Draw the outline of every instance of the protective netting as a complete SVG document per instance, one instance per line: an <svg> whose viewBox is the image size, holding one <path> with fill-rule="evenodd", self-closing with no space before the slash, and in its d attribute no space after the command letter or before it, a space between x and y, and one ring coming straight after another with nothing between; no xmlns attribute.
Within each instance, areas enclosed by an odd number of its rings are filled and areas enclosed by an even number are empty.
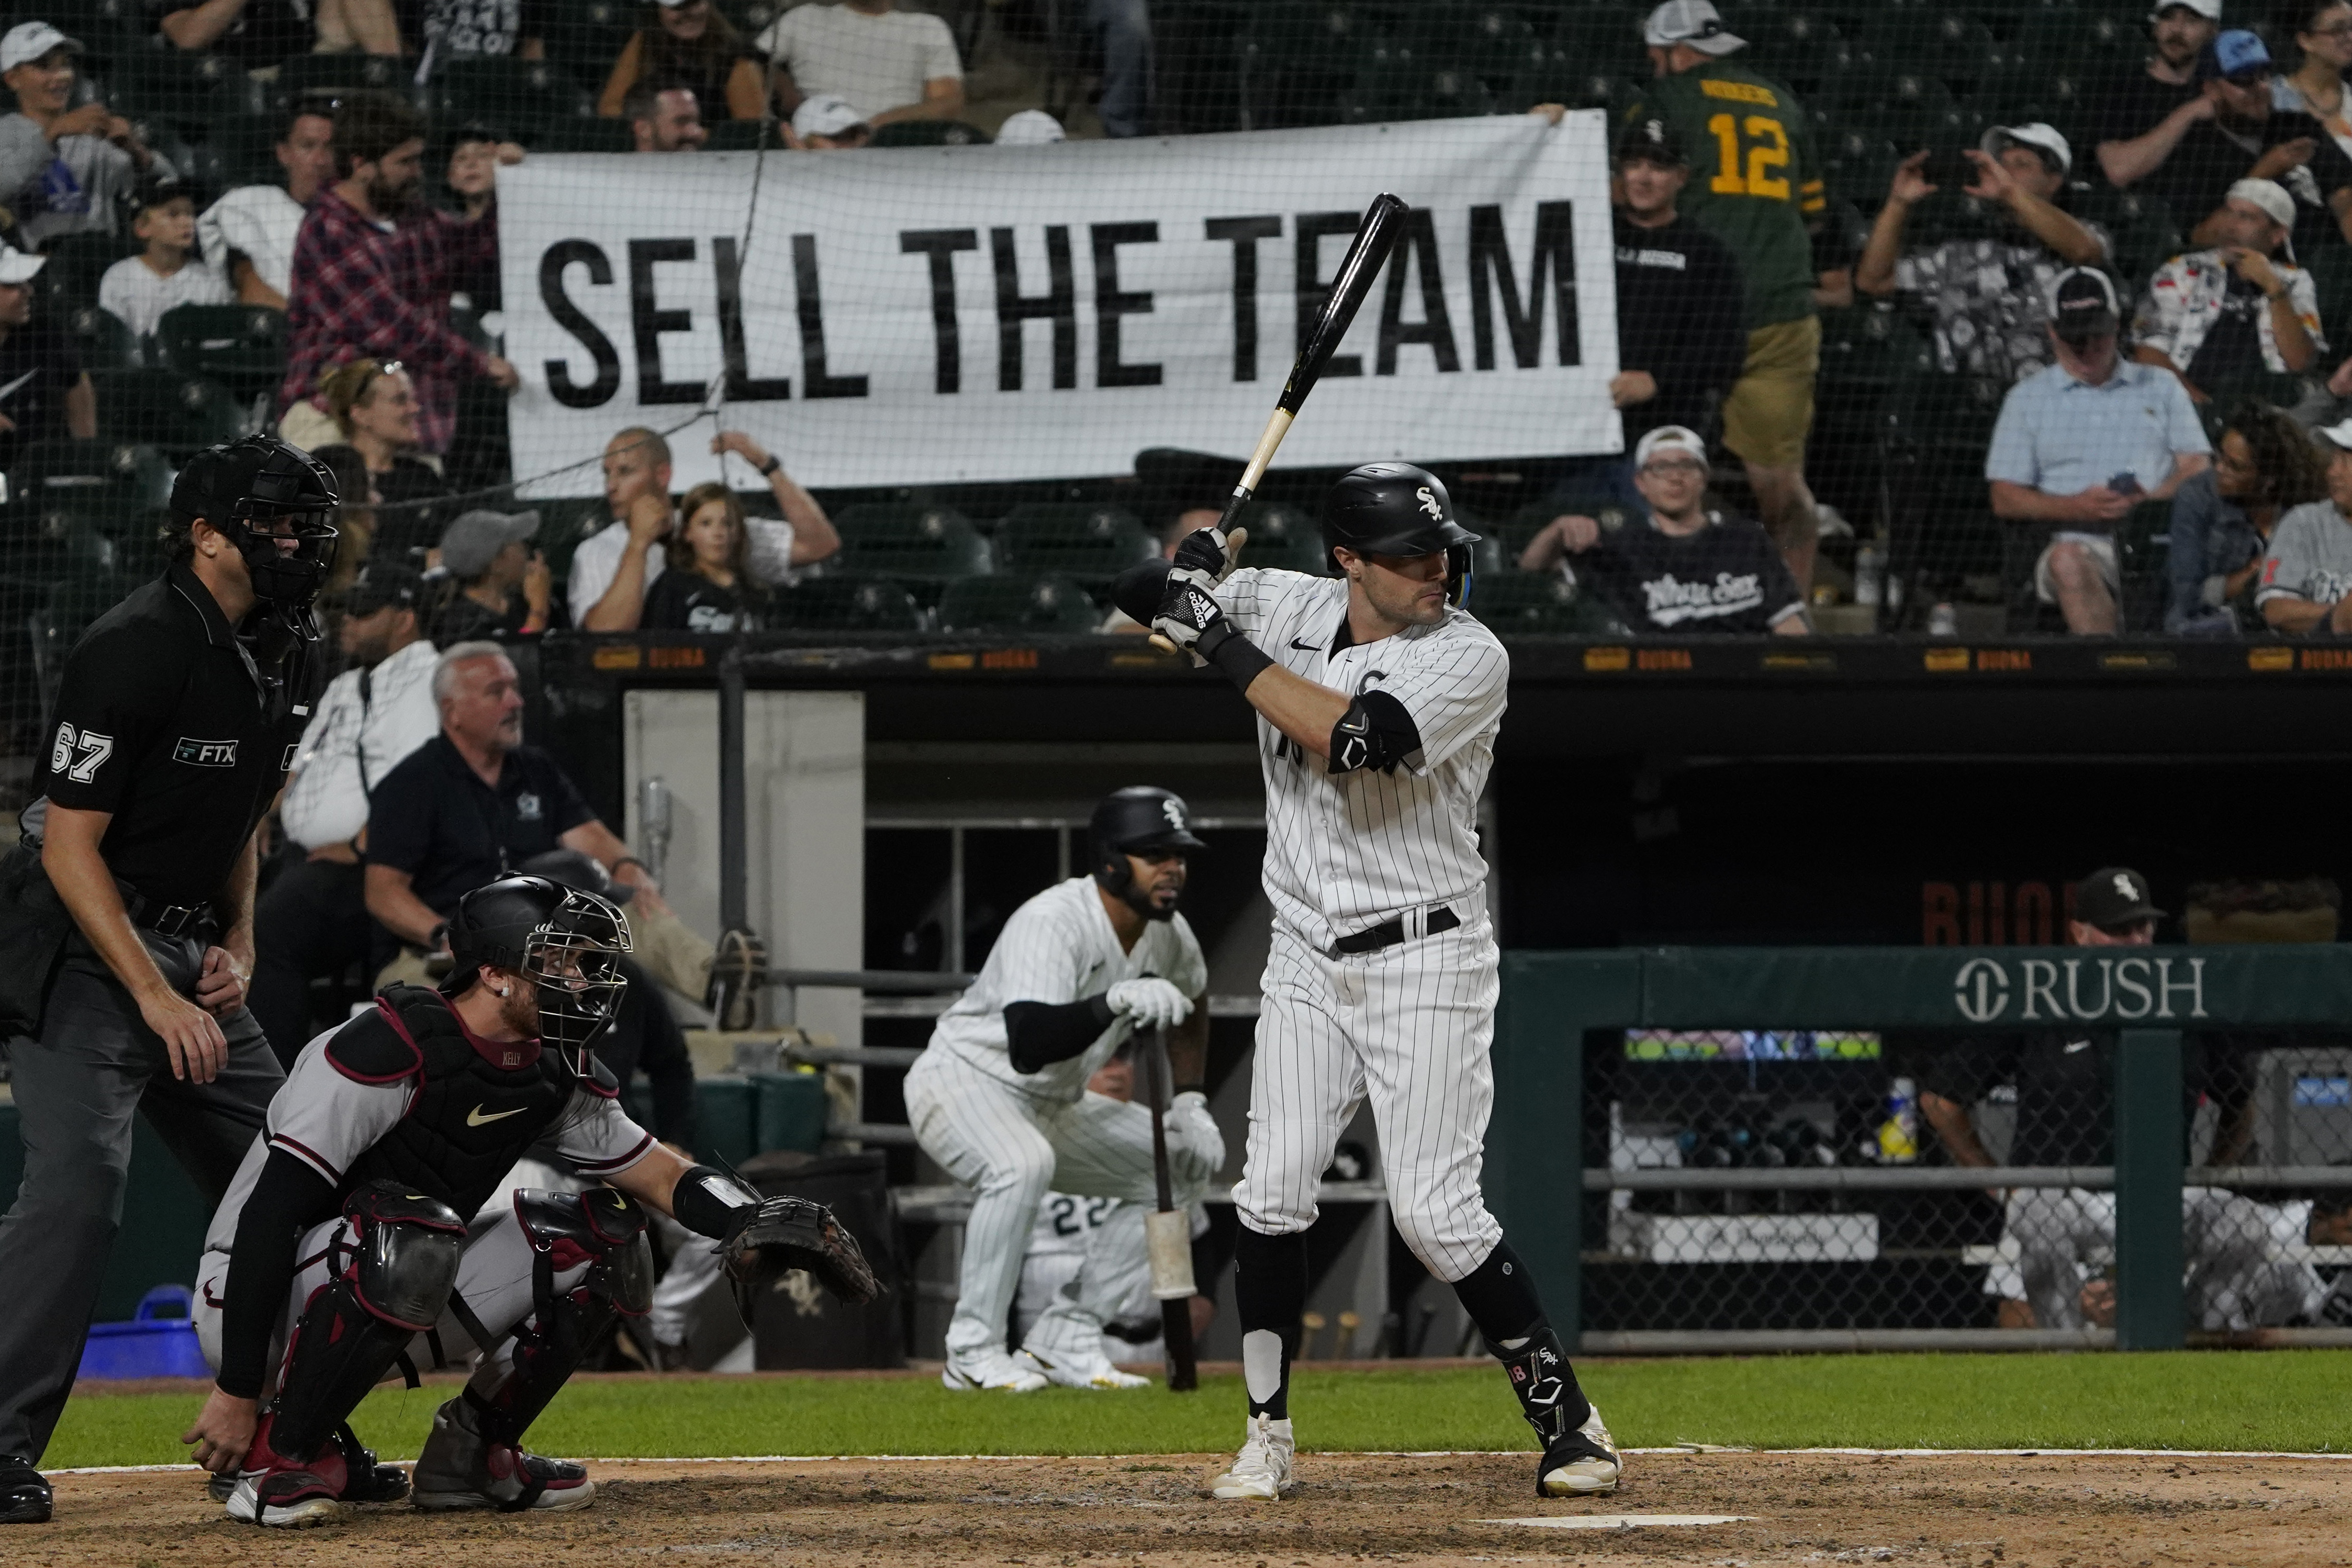
<svg viewBox="0 0 2352 1568"><path fill-rule="evenodd" d="M1588 1052L1589 1165L1612 1171L1616 1188L1590 1197L1585 1264L1585 1326L1590 1331L2112 1328L2116 1323L2116 1195L2110 1184L2074 1185L2065 1171L2113 1166L2116 1034L2083 1028L2008 1036L1780 1032L1627 1033L1616 1052ZM2352 1186L2294 1186L2279 1173L2352 1163L2352 1047L2311 1037L2189 1035L2183 1047L2185 1307L2191 1332L2352 1325ZM1873 1185L1840 1191L1801 1184L1809 1173L1874 1172ZM1983 1186L1929 1185L1954 1167L1983 1167ZM2002 1171L2046 1184L2009 1185Z"/></svg>

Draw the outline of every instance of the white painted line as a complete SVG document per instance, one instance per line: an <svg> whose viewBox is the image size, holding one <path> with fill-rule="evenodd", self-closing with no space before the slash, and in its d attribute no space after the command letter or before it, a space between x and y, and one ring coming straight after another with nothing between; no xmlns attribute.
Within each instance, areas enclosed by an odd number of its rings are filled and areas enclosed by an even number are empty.
<svg viewBox="0 0 2352 1568"><path fill-rule="evenodd" d="M1612 1515L1562 1515L1473 1521L1477 1523L1569 1530L1616 1530L1652 1526L1673 1527L1705 1526L1746 1521L1754 1516L1685 1515L1682 1514L1616 1514Z"/></svg>

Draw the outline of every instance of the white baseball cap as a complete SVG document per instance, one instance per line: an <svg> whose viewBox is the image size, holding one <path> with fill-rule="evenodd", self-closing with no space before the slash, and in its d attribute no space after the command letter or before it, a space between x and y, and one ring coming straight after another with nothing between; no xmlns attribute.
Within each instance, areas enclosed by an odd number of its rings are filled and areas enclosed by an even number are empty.
<svg viewBox="0 0 2352 1568"><path fill-rule="evenodd" d="M1061 123L1044 110L1024 110L1006 118L998 132L993 142L1001 146L1033 146L1057 143L1066 140L1066 133Z"/></svg>
<svg viewBox="0 0 2352 1568"><path fill-rule="evenodd" d="M79 41L65 35L52 25L37 20L17 24L0 38L0 74L43 58L55 49L63 47L78 54L84 48Z"/></svg>
<svg viewBox="0 0 2352 1568"><path fill-rule="evenodd" d="M2335 426L2312 428L2311 434L2319 440L2340 451L2352 451L2352 418L2348 418Z"/></svg>
<svg viewBox="0 0 2352 1568"><path fill-rule="evenodd" d="M2003 150L2012 144L2028 146L2056 158L2061 175L2071 173L2072 158L2070 142L2054 127L2043 122L2030 122L2012 126L1995 126L1987 130L1979 142L1979 150L1997 160Z"/></svg>
<svg viewBox="0 0 2352 1568"><path fill-rule="evenodd" d="M0 285L22 285L29 282L39 273L46 263L47 258L20 251L0 243Z"/></svg>
<svg viewBox="0 0 2352 1568"><path fill-rule="evenodd" d="M2296 205L2294 199L2282 184L2269 179L2248 178L2236 181L2228 189L2225 199L2243 200L2258 207L2274 222L2291 229L2296 221Z"/></svg>
<svg viewBox="0 0 2352 1568"><path fill-rule="evenodd" d="M1633 455L1633 466L1637 471L1645 467L1652 458L1662 450L1685 452L1704 465L1706 461L1706 450L1703 439L1693 430L1680 426L1664 426L1648 432L1636 445Z"/></svg>
<svg viewBox="0 0 2352 1568"><path fill-rule="evenodd" d="M2208 20L2219 24L2222 17L2222 0L2159 0L2147 16L2147 20L2152 23L2159 19L2165 11L2178 7L2185 7Z"/></svg>
<svg viewBox="0 0 2352 1568"><path fill-rule="evenodd" d="M836 94L820 93L804 98L792 117L792 129L799 137L820 136L834 137L865 122L865 117L845 99Z"/></svg>
<svg viewBox="0 0 2352 1568"><path fill-rule="evenodd" d="M1651 12L1643 26L1643 42L1650 47L1668 47L1677 43L1685 44L1710 58L1726 56L1746 46L1746 40L1725 30L1719 13L1710 0L1667 0Z"/></svg>

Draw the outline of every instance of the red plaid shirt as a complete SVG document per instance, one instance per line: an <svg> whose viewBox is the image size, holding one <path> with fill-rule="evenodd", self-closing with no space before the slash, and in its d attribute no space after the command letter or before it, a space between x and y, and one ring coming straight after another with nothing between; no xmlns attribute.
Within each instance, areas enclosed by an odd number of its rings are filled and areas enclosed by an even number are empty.
<svg viewBox="0 0 2352 1568"><path fill-rule="evenodd" d="M389 229L368 218L330 187L311 202L298 234L289 287L289 363L277 400L279 411L316 393L320 375L351 359L370 356L399 360L413 379L417 398L419 443L426 452L445 452L453 436L458 379L488 374L488 356L452 330L447 320L447 301L454 288L498 265L495 213L470 223L436 210L411 216Z"/></svg>

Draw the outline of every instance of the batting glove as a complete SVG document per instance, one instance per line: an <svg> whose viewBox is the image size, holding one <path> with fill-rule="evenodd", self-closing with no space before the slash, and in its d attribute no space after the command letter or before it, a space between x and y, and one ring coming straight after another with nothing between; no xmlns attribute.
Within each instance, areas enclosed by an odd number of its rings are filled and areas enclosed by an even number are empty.
<svg viewBox="0 0 2352 1568"><path fill-rule="evenodd" d="M1202 1181L1213 1175L1225 1163L1226 1151L1223 1136L1208 1110L1204 1095L1198 1091L1187 1091L1175 1095L1163 1120L1172 1147L1181 1147Z"/></svg>
<svg viewBox="0 0 2352 1568"><path fill-rule="evenodd" d="M1192 654L1202 663L1214 646L1232 631L1213 595L1214 581L1210 573L1198 567L1179 567L1170 572L1158 612L1152 623L1152 631L1178 650Z"/></svg>
<svg viewBox="0 0 2352 1568"><path fill-rule="evenodd" d="M1208 573L1212 585L1221 584L1238 567L1239 552L1248 538L1247 530L1237 527L1221 534L1213 526L1189 532L1178 545L1173 560L1177 571L1199 571Z"/></svg>
<svg viewBox="0 0 2352 1568"><path fill-rule="evenodd" d="M1109 989L1105 998L1114 1014L1130 1018L1139 1028L1167 1027L1181 1023L1192 1009L1192 1003L1177 986L1163 979L1149 977L1118 983Z"/></svg>

